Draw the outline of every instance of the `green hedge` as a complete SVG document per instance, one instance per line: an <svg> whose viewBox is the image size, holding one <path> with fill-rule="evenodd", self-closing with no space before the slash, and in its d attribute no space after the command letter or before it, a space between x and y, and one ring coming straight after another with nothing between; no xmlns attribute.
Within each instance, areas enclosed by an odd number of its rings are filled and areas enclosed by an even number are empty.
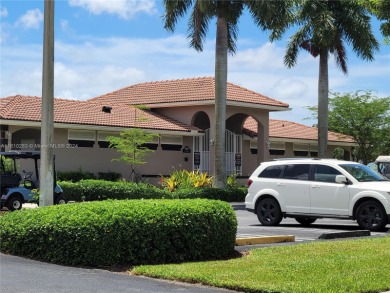
<svg viewBox="0 0 390 293"><path fill-rule="evenodd" d="M122 178L122 174L117 172L110 171L106 172L99 172L98 171L97 176L93 173L88 171L84 171L80 169L81 170L73 171L57 171L57 179L60 181L66 181L77 182L83 180L94 179L98 179L116 182L117 181L118 181Z"/></svg>
<svg viewBox="0 0 390 293"><path fill-rule="evenodd" d="M223 258L229 256L234 250L237 222L235 214L231 206L226 202L201 199L194 200L131 200L91 202L62 205L23 210L10 213L0 218L0 252L7 253L57 263L69 265L108 266L119 264L139 264L205 260Z"/></svg>
<svg viewBox="0 0 390 293"><path fill-rule="evenodd" d="M245 202L245 197L247 193L247 189L245 188L224 189L204 187L205 188L193 188L179 189L173 192L175 198L185 199L186 198L202 198L220 200L230 202Z"/></svg>
<svg viewBox="0 0 390 293"><path fill-rule="evenodd" d="M193 188L179 189L173 192L170 192L164 189L160 189L152 185L143 183L135 183L122 181L116 182L97 180L84 180L77 182L71 182L63 181L58 183L63 189L68 200L75 201L91 201L109 199L174 199L197 198L217 199L230 202L242 202L245 200L246 188L225 189L211 188Z"/></svg>
<svg viewBox="0 0 390 293"><path fill-rule="evenodd" d="M62 181L66 181L77 182L81 180L90 179L96 179L96 177L94 173L88 171L84 171L80 169L81 170L73 171L58 171L56 172L57 178L57 180Z"/></svg>
<svg viewBox="0 0 390 293"><path fill-rule="evenodd" d="M90 201L110 199L150 199L173 198L168 191L160 190L156 187L149 184L140 184L122 181L115 182L99 180L82 180L78 182L74 182L62 181L58 183L62 188L67 199L71 201Z"/></svg>

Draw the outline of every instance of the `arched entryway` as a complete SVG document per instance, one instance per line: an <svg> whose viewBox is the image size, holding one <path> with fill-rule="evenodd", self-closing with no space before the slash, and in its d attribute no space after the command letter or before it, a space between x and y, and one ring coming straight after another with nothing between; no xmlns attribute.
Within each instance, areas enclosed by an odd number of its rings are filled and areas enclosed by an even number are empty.
<svg viewBox="0 0 390 293"><path fill-rule="evenodd" d="M11 141L12 149L15 150L27 151L38 150L40 149L40 141L41 133L39 129L29 128L24 128L26 129L21 129L16 131L11 134Z"/></svg>
<svg viewBox="0 0 390 293"><path fill-rule="evenodd" d="M264 160L265 153L269 151L267 149L268 135L268 124L264 125L258 121L261 119L251 119L255 122L256 132L256 137L260 137L259 146L260 151L253 159L253 155L250 155L250 142L244 128L244 123L250 115L242 113L234 113L228 117L226 121L225 144L226 172L228 176L233 174L238 175L246 175L252 172L254 167L260 162ZM210 119L207 113L200 111L195 114L193 118L193 125L204 130L204 134L198 137L194 137L193 154L193 170L198 170L202 172L212 173L211 166L213 156L212 149L214 144L214 140L212 136L212 131L210 128ZM268 116L261 122L268 121ZM244 141L244 137L248 138Z"/></svg>

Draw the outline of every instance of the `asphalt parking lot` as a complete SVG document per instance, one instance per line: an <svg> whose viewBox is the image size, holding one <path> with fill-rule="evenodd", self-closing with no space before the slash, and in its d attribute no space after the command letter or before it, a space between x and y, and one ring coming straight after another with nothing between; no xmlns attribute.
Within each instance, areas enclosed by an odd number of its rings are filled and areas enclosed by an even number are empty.
<svg viewBox="0 0 390 293"><path fill-rule="evenodd" d="M295 243L300 243L310 241L318 241L320 236L325 234L336 233L344 236L342 237L354 236L352 232L362 231L355 221L349 220L327 219L319 219L314 223L308 227L303 227L292 218L283 219L281 223L277 226L272 227L266 226L262 226L259 222L255 214L245 210L245 205L242 203L233 203L232 205L237 215L238 225L237 237L255 237L268 236L291 235L295 236ZM369 237L390 236L390 224L386 226L387 230L383 232L371 232Z"/></svg>

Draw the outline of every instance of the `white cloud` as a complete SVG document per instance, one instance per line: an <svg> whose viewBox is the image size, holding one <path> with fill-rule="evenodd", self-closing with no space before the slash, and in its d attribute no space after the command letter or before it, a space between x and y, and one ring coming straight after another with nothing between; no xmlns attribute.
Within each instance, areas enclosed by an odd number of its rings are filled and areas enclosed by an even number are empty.
<svg viewBox="0 0 390 293"><path fill-rule="evenodd" d="M157 12L154 0L113 0L109 1L105 0L69 0L69 5L84 8L92 14L99 15L103 13L115 14L124 19L131 19L135 14L140 13L153 14Z"/></svg>
<svg viewBox="0 0 390 293"><path fill-rule="evenodd" d="M0 7L0 17L1 17L3 18L8 16L8 10L4 7Z"/></svg>
<svg viewBox="0 0 390 293"><path fill-rule="evenodd" d="M43 21L43 13L38 9L33 9L35 10L30 10L28 11L17 20L16 25L18 25L22 26L27 29L32 28L36 29L39 28L40 23L44 22Z"/></svg>
<svg viewBox="0 0 390 293"><path fill-rule="evenodd" d="M107 93L131 85L142 82L205 76L213 76L215 53L213 40L207 40L203 52L198 52L188 46L188 39L183 34L157 39L95 38L86 38L80 45L57 41L55 45L55 96L61 98L69 98L83 100ZM311 116L305 106L317 105L318 61L302 53L295 67L287 70L283 65L284 48L275 45L265 44L263 45L240 51L234 56L229 56L229 67L228 81L289 104L294 109L290 112L271 113L271 117L307 124L312 123L301 119ZM42 46L25 44L18 47L3 46L1 67L2 75L0 87L2 97L14 94L41 95ZM370 89L378 90L381 96L390 96L388 60L385 54L377 58L379 63L369 63L362 61L350 67L350 74L346 77L332 63L329 67L330 90L340 92Z"/></svg>
<svg viewBox="0 0 390 293"><path fill-rule="evenodd" d="M60 19L60 26L62 30L62 31L66 32L70 32L72 29L70 28L69 21L67 20L62 19L61 21Z"/></svg>
<svg viewBox="0 0 390 293"><path fill-rule="evenodd" d="M284 68L283 59L281 57L285 49L278 47L272 43L267 43L262 46L253 48L246 49L238 52L233 56L230 65L234 67L239 67L246 70L248 69L263 70L270 68L274 69L279 68Z"/></svg>

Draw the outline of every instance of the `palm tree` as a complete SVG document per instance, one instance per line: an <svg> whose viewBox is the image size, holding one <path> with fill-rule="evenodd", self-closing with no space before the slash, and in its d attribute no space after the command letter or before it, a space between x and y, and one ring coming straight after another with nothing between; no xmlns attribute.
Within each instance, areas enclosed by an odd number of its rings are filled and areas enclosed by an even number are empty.
<svg viewBox="0 0 390 293"><path fill-rule="evenodd" d="M202 51L203 47L203 43L207 32L209 21L215 17L217 18L216 44L215 59L215 120L214 175L213 187L226 188L225 139L227 76L227 55L228 51L234 54L237 35L237 29L238 21L247 6L256 24L263 30L272 29L272 37L278 38L286 27L289 14L288 5L290 1L270 1L266 0L250 1L245 1L241 0L237 1L229 0L223 1L201 0L164 0L165 10L164 19L165 23L164 27L169 30L174 31L178 18L184 15L188 9L193 8L188 24L188 37L190 40L190 46L194 48L198 51Z"/></svg>
<svg viewBox="0 0 390 293"><path fill-rule="evenodd" d="M318 0L303 0L298 7L297 14L297 23L301 26L298 30L290 39L285 56L284 61L285 65L290 68L296 64L299 49L301 48L307 51L314 57L319 56L318 104L318 135L319 157L326 157L328 128L328 98L329 88L328 65L328 58L330 54L334 55L336 62L338 66L345 75L348 71L347 64L347 54L345 44L350 45L353 51L355 51L358 57L369 61L373 61L373 52L380 47L372 32L369 15L366 9L353 0L336 0L332 1Z"/></svg>

